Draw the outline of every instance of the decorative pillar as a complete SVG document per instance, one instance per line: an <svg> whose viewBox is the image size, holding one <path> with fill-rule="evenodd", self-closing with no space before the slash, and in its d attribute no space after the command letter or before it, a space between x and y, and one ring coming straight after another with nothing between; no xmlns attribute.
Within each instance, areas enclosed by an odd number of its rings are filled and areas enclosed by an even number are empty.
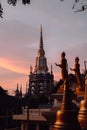
<svg viewBox="0 0 87 130"><path fill-rule="evenodd" d="M83 130L87 130L87 75L86 73L85 84L85 88L84 101L83 99L80 103L80 107L78 115L78 120L81 126L81 129Z"/></svg>
<svg viewBox="0 0 87 130"><path fill-rule="evenodd" d="M72 103L71 90L69 88L69 84L68 80L65 80L64 85L63 101L62 102L61 108L59 111L58 109L56 113L52 111L46 115L46 113L43 113L43 115L47 120L48 118L48 121L52 127L50 128L53 130L72 130L76 129L77 130L81 130L81 128L77 118L77 109L76 111L77 105L76 107L74 103Z"/></svg>
<svg viewBox="0 0 87 130"><path fill-rule="evenodd" d="M21 130L27 130L27 125L26 121L21 121Z"/></svg>
<svg viewBox="0 0 87 130"><path fill-rule="evenodd" d="M37 121L36 126L36 130L39 130L39 123Z"/></svg>
<svg viewBox="0 0 87 130"><path fill-rule="evenodd" d="M64 90L63 99L61 107L61 109L57 111L56 118L56 122L54 123L53 130L72 130L76 129L77 130L81 130L80 126L78 122L77 116L77 112L76 111L73 102L72 104L71 90L69 88L69 84L68 80L65 80L64 85Z"/></svg>

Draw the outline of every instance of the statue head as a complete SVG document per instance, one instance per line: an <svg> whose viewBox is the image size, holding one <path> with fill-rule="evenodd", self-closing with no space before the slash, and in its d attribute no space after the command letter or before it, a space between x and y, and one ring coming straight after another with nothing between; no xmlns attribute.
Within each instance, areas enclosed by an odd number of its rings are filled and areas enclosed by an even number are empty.
<svg viewBox="0 0 87 130"><path fill-rule="evenodd" d="M61 57L65 57L65 52L62 52L61 55Z"/></svg>
<svg viewBox="0 0 87 130"><path fill-rule="evenodd" d="M79 58L77 56L75 59L75 62L79 62Z"/></svg>

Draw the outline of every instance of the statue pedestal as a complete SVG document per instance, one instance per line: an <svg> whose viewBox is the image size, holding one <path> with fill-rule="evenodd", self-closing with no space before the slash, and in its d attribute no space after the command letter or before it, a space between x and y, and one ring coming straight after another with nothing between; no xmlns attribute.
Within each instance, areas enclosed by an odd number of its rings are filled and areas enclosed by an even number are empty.
<svg viewBox="0 0 87 130"><path fill-rule="evenodd" d="M57 113L56 118L57 116L56 121L53 127L53 130L72 130L76 129L77 130L81 130L80 126L77 119L77 112L76 112L73 110L59 110Z"/></svg>
<svg viewBox="0 0 87 130"><path fill-rule="evenodd" d="M78 115L78 120L82 129L83 130L87 130L87 100L82 100L80 104L80 109Z"/></svg>

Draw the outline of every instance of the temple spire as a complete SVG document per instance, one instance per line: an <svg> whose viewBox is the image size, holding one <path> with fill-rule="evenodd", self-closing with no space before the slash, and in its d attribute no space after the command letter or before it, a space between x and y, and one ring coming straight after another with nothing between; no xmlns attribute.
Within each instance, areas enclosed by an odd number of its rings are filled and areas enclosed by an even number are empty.
<svg viewBox="0 0 87 130"><path fill-rule="evenodd" d="M41 25L40 38L40 44L38 52L38 56L44 56L45 54L45 52L43 48L43 36L42 29L42 25Z"/></svg>
<svg viewBox="0 0 87 130"><path fill-rule="evenodd" d="M47 72L48 70L47 64L47 60L45 56L45 52L43 46L43 37L42 30L42 26L41 24L40 33L40 42L38 52L38 57L37 55L36 60L35 71L33 72L38 73Z"/></svg>
<svg viewBox="0 0 87 130"><path fill-rule="evenodd" d="M43 49L43 38L42 29L42 25L41 23L41 27L40 38L40 49Z"/></svg>

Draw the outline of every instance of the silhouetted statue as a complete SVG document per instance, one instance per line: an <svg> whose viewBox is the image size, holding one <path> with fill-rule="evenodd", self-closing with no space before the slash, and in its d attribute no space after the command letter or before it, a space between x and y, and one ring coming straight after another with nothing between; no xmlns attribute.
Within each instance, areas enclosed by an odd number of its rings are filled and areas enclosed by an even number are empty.
<svg viewBox="0 0 87 130"><path fill-rule="evenodd" d="M60 67L61 68L61 72L62 80L65 81L63 80L67 79L68 75L68 72L67 61L65 57L65 52L63 52L62 51L61 56L60 64L55 63L55 65Z"/></svg>
<svg viewBox="0 0 87 130"><path fill-rule="evenodd" d="M79 89L79 90L83 90L84 87L82 86L84 86L82 80L80 70L79 58L77 57L76 56L75 61L74 68L70 68L70 70L75 72L75 77L76 75L77 82Z"/></svg>

